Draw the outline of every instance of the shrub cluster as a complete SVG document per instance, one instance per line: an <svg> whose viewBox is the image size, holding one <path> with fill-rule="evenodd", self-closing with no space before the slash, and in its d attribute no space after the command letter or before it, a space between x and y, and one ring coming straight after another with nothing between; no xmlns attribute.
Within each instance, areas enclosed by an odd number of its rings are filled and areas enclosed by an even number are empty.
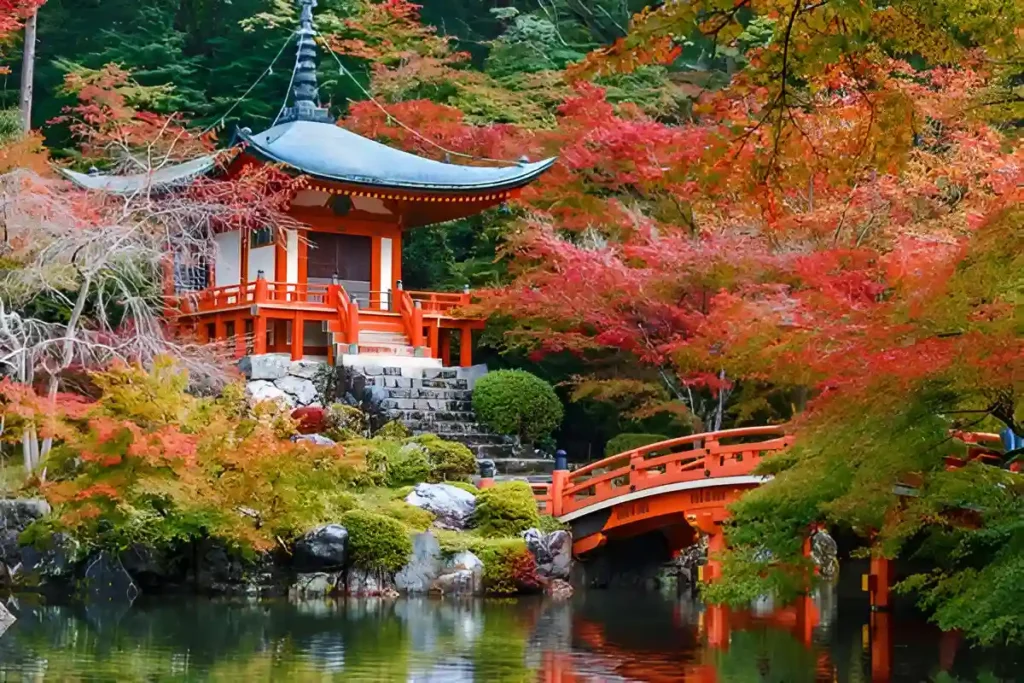
<svg viewBox="0 0 1024 683"><path fill-rule="evenodd" d="M506 435L517 435L527 442L533 442L548 436L561 424L564 414L563 406L552 386L542 379L522 370L500 370L486 374L476 382L472 399L473 409L478 419L494 431Z"/></svg>
<svg viewBox="0 0 1024 683"><path fill-rule="evenodd" d="M356 509L343 514L337 522L348 530L350 560L353 565L365 570L391 573L396 572L405 565L412 553L412 544L406 527L400 522L390 517L364 510Z"/></svg>
<svg viewBox="0 0 1024 683"><path fill-rule="evenodd" d="M411 438L408 442L421 446L425 451L429 467L429 478L430 482L464 481L476 472L477 464L475 457L468 447L461 443L444 440L434 434L425 434Z"/></svg>
<svg viewBox="0 0 1024 683"><path fill-rule="evenodd" d="M481 535L490 537L505 536L518 536L522 531L539 525L540 521L537 505L529 485L521 481L501 482L490 488L482 490L477 496L475 515L476 528Z"/></svg>

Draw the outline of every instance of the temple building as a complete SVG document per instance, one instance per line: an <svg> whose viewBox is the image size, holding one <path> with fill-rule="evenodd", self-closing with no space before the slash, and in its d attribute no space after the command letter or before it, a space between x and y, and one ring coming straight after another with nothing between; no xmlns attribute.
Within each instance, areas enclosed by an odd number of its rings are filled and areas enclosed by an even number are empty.
<svg viewBox="0 0 1024 683"><path fill-rule="evenodd" d="M406 230L474 215L509 199L553 165L554 159L497 167L466 166L432 160L385 146L339 127L319 98L316 71L317 53L312 9L316 0L299 0L301 11L297 56L289 105L269 129L256 133L243 127L237 134L241 150L225 172L229 174L246 164L271 163L308 181L292 198L288 212L301 226L295 229L228 230L216 234L213 262L200 265L176 263L167 284L168 294L174 297L179 325L193 329L200 339L233 344L236 355L287 354L293 362L312 357L339 364L388 364L401 357L425 367L472 366L472 332L484 322L460 316L459 309L470 301L469 291L449 293L409 291L402 284L402 242ZM180 185L217 168L212 155L137 176L85 174L64 170L66 176L86 189L122 194L144 191L147 187Z"/></svg>

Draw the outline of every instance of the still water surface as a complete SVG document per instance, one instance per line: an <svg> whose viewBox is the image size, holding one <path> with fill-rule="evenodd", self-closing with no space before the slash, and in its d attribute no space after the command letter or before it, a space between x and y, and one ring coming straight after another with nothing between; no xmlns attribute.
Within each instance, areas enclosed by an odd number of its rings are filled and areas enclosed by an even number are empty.
<svg viewBox="0 0 1024 683"><path fill-rule="evenodd" d="M728 614L705 609L692 599L601 591L588 593L562 603L541 600L493 601L400 600L396 601L226 602L192 599L138 601L130 610L19 605L20 619L0 640L0 681L402 681L473 682L692 681L725 683L831 681L872 681L872 649L868 613L855 604L848 608L827 599L801 609L776 610L764 605L755 612ZM875 657L891 657L890 681L1011 681L1024 662L1018 653L973 651L955 637L942 635L922 623L891 618L889 646L875 642Z"/></svg>

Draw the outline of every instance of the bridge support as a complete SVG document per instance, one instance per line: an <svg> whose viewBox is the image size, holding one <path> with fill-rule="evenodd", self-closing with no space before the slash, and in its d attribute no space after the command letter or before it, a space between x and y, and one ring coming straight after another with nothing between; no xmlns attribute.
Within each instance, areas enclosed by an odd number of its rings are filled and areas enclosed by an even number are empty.
<svg viewBox="0 0 1024 683"><path fill-rule="evenodd" d="M872 556L868 575L864 577L864 590L868 592L872 611L888 611L890 607L891 573L891 560L883 557Z"/></svg>

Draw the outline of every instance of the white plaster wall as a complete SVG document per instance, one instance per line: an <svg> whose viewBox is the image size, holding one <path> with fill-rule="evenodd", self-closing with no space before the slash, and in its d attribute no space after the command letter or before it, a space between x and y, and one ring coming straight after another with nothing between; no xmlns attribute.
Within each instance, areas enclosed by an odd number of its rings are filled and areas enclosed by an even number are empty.
<svg viewBox="0 0 1024 683"><path fill-rule="evenodd" d="M392 238L381 238L381 245L380 276L379 291L386 292L392 288ZM381 309L388 309L387 303L382 296L381 305Z"/></svg>
<svg viewBox="0 0 1024 683"><path fill-rule="evenodd" d="M216 234L214 238L216 248L215 267L215 287L221 287L240 284L240 232L236 230Z"/></svg>
<svg viewBox="0 0 1024 683"><path fill-rule="evenodd" d="M286 282L293 283L297 283L299 275L299 238L297 230L286 230Z"/></svg>
<svg viewBox="0 0 1024 683"><path fill-rule="evenodd" d="M250 282L256 281L259 270L263 270L265 279L273 282L275 275L275 247L272 245L249 250L248 269L248 278Z"/></svg>
<svg viewBox="0 0 1024 683"><path fill-rule="evenodd" d="M387 207L382 200L376 198L356 196L352 198L353 207L357 210L373 214L390 215L391 211Z"/></svg>

